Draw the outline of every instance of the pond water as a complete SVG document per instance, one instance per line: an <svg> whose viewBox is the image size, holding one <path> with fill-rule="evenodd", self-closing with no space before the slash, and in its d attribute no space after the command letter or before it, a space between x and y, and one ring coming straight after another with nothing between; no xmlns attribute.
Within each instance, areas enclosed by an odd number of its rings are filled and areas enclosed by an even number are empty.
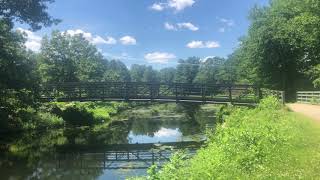
<svg viewBox="0 0 320 180"><path fill-rule="evenodd" d="M205 128L214 126L214 117L212 112L206 111L202 111L191 118L184 114L171 114L152 116L133 116L125 115L128 120L115 121L108 127L81 128L73 129L64 129L48 130L39 132L25 132L21 134L1 135L0 144L0 179L102 179L125 179L126 177L146 175L147 167L155 163L161 166L175 152L180 149L184 149L186 153L192 156L199 147L205 138Z"/></svg>

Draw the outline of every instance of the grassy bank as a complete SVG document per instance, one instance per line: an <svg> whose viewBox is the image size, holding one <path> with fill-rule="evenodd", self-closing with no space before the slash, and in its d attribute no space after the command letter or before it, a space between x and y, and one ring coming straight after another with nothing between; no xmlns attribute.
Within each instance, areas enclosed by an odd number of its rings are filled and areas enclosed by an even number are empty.
<svg viewBox="0 0 320 180"><path fill-rule="evenodd" d="M177 154L160 170L155 167L151 167L148 172L150 176L137 179L232 179L236 178L243 179L312 179L320 177L320 125L301 115L290 112L283 108L277 100L273 98L267 98L261 102L257 108L253 109L240 108L235 110L231 114L225 118L225 122L217 126L215 132L209 132L209 140L207 146L197 152L196 156L189 160L183 160L183 154Z"/></svg>

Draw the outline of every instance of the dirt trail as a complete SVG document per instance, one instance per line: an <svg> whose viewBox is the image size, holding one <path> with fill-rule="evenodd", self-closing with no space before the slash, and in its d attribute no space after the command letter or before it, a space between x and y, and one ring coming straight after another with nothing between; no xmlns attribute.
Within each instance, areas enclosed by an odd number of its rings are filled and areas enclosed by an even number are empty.
<svg viewBox="0 0 320 180"><path fill-rule="evenodd" d="M320 105L316 105L304 104L295 103L293 104L287 104L287 105L292 111L300 113L317 121L320 122Z"/></svg>

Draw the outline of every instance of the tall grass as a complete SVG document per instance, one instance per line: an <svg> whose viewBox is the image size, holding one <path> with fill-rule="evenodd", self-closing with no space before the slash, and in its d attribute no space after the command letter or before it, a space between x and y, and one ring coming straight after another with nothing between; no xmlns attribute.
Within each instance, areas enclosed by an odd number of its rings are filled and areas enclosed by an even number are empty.
<svg viewBox="0 0 320 180"><path fill-rule="evenodd" d="M218 125L215 131L209 133L209 140L207 146L198 151L196 155L190 160L183 160L183 155L179 154L175 155L164 167L159 170L153 166L149 169L147 177L137 178L140 179L223 179L313 179L320 177L320 126L316 125L305 118L296 114L286 111L275 98L270 97L263 100L257 108L253 109L242 108L236 109L225 119L224 123Z"/></svg>

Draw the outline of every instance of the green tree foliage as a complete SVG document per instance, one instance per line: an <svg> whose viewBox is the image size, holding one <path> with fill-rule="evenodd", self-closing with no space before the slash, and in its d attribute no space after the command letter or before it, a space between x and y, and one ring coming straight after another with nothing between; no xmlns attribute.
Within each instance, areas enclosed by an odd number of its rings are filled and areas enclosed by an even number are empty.
<svg viewBox="0 0 320 180"><path fill-rule="evenodd" d="M161 82L168 83L173 83L175 79L176 71L176 69L174 68L164 68L160 70L159 73L159 77Z"/></svg>
<svg viewBox="0 0 320 180"><path fill-rule="evenodd" d="M0 98L0 128L21 127L21 120L24 120L25 114L32 112L31 107L35 105L35 102L33 98L36 94L37 76L34 57L30 52L26 52L24 44L25 40L21 34L13 31L13 22L16 21L30 25L32 29L36 30L41 28L43 26L48 26L59 21L53 18L46 12L47 8L47 4L53 2L53 0L34 0L26 1L18 0L14 1L10 0L1 0L0 3Z"/></svg>
<svg viewBox="0 0 320 180"><path fill-rule="evenodd" d="M145 70L147 67L144 65L133 64L130 69L131 80L134 82L142 82L143 77Z"/></svg>
<svg viewBox="0 0 320 180"><path fill-rule="evenodd" d="M48 14L47 9L48 4L52 3L55 1L53 0L26 0L28 1L22 0L0 0L0 18L4 19L9 22L17 21L21 23L25 23L30 25L33 30L38 30L42 28L43 27L47 27L57 23L61 21L52 17Z"/></svg>
<svg viewBox="0 0 320 180"><path fill-rule="evenodd" d="M303 0L299 1L293 0L272 0L269 6L263 7L254 7L251 11L250 17L251 23L249 30L248 36L242 40L238 56L245 70L256 76L256 81L274 88L278 88L284 90L290 94L297 88L302 85L299 84L299 80L304 78L306 72L314 66L320 63L320 30L320 16L319 11L320 5L320 1L316 0Z"/></svg>
<svg viewBox="0 0 320 180"><path fill-rule="evenodd" d="M14 89L31 88L36 82L36 75L34 71L35 64L34 60L31 55L27 53L24 47L24 40L23 35L19 33L12 30L13 26L12 24L2 20L0 20L0 42L1 40L0 47L0 88Z"/></svg>
<svg viewBox="0 0 320 180"><path fill-rule="evenodd" d="M212 58L209 58L205 60L206 61L200 63L200 66L199 71L196 76L194 80L194 82L198 83L211 84L215 84L220 82L220 80L218 76L220 72L225 61L225 59L223 58L216 57Z"/></svg>
<svg viewBox="0 0 320 180"><path fill-rule="evenodd" d="M155 70L151 67L153 66L148 66L145 70L143 76L143 82L159 82L158 73L159 72Z"/></svg>
<svg viewBox="0 0 320 180"><path fill-rule="evenodd" d="M73 36L58 31L54 31L51 35L51 38L45 37L42 42L41 53L39 63L39 71L41 75L42 81L46 83L66 82L89 81L98 81L102 79L105 70L107 65L107 61L103 59L103 57L98 51L96 47L88 42L83 36L82 34Z"/></svg>
<svg viewBox="0 0 320 180"><path fill-rule="evenodd" d="M123 62L116 60L112 60L108 63L103 76L103 81L109 81L128 82L131 80L130 73L126 66Z"/></svg>
<svg viewBox="0 0 320 180"><path fill-rule="evenodd" d="M310 70L309 73L312 79L313 79L313 83L316 88L320 88L320 64L317 65Z"/></svg>
<svg viewBox="0 0 320 180"><path fill-rule="evenodd" d="M194 80L199 70L200 59L196 57L189 57L188 59L184 60L179 60L176 72L175 81L181 83L192 83Z"/></svg>
<svg viewBox="0 0 320 180"><path fill-rule="evenodd" d="M158 71L155 70L151 67L153 66L149 66L143 65L133 64L131 67L130 71L131 79L134 82L159 82L159 78Z"/></svg>
<svg viewBox="0 0 320 180"><path fill-rule="evenodd" d="M20 117L24 117L29 111L30 107L35 105L34 101L34 97L36 94L36 90L38 79L35 62L32 55L25 50L24 45L24 40L23 35L19 33L12 30L13 24L7 21L0 20L0 90L0 128L20 128L22 121Z"/></svg>

